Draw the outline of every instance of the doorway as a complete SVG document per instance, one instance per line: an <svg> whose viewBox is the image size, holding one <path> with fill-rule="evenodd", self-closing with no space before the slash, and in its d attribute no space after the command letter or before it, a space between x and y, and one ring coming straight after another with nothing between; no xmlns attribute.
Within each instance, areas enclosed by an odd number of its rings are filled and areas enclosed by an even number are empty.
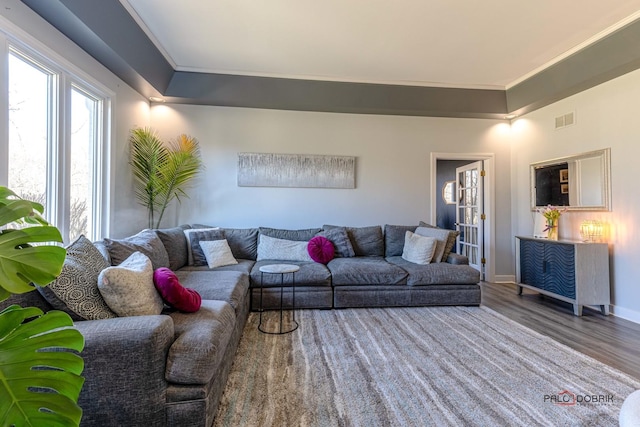
<svg viewBox="0 0 640 427"><path fill-rule="evenodd" d="M465 154L457 153L431 153L431 223L441 228L456 229L461 232L458 243L458 252L468 256L472 255L475 260L470 259L470 264L481 272L481 280L495 281L495 257L494 232L495 226L494 203L494 154L490 153ZM467 183L463 182L462 191L465 196L477 195L477 199L471 200L460 200L460 170L476 170L484 176L478 176L483 182L484 190L465 190ZM445 201L447 193L452 186L444 187L453 180L454 183L454 200ZM477 223L473 225L472 217L477 214ZM464 213L469 213L466 218Z"/></svg>

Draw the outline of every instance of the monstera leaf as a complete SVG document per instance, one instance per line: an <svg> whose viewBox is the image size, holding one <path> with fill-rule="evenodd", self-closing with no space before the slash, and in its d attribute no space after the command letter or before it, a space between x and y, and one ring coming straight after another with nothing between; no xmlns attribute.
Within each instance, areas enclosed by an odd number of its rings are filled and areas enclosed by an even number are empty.
<svg viewBox="0 0 640 427"><path fill-rule="evenodd" d="M0 426L58 426L78 425L83 411L76 404L84 380L80 375L84 367L82 358L69 350L81 351L84 345L84 338L74 327L69 315L60 311L51 311L45 314L37 308L21 308L15 304L0 312Z"/></svg>
<svg viewBox="0 0 640 427"><path fill-rule="evenodd" d="M76 403L84 381L80 375L84 368L84 361L77 353L84 348L84 338L73 326L72 319L66 313L54 310L45 314L38 308L22 308L16 305L11 305L0 312L0 426L78 426L83 412ZM67 251L57 243L62 242L61 233L42 217L43 207L39 204L22 199L6 187L0 187L0 301L7 299L10 295L34 291L35 285L46 286L60 274ZM10 223L12 228L3 228Z"/></svg>
<svg viewBox="0 0 640 427"><path fill-rule="evenodd" d="M0 227L13 223L20 225L36 224L39 226L0 230L0 302L13 294L24 293L34 290L33 284L44 286L54 280L60 273L66 254L64 247L42 243L57 242L62 242L61 234L57 228L49 225L41 216L42 205L19 198L12 191L5 187L0 187Z"/></svg>

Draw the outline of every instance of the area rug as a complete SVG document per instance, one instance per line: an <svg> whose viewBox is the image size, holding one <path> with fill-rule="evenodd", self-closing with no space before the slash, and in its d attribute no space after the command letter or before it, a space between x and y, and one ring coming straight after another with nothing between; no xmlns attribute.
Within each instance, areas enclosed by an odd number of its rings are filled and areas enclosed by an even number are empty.
<svg viewBox="0 0 640 427"><path fill-rule="evenodd" d="M321 310L302 310L295 312L300 328L288 335L265 335L257 330L258 315L254 312L249 317L215 421L216 426L560 426L616 426L621 404L631 392L640 388L640 381L524 327L489 309L482 307L428 307L412 308Z"/></svg>

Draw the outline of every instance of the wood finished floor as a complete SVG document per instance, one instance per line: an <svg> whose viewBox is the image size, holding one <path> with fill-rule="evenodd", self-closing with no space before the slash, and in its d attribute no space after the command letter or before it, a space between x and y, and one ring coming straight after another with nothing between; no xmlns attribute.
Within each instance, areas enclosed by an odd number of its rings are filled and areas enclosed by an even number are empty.
<svg viewBox="0 0 640 427"><path fill-rule="evenodd" d="M598 311L585 307L581 317L574 316L571 305L536 293L525 289L522 296L517 295L516 285L486 283L482 283L482 304L527 327L552 338L557 341L634 377L640 380L640 325L614 316L604 316Z"/></svg>

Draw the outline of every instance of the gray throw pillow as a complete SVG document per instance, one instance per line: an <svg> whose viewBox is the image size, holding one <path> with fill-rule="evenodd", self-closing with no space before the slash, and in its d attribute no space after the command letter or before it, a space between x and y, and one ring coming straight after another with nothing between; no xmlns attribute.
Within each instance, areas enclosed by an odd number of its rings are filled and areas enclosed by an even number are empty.
<svg viewBox="0 0 640 427"><path fill-rule="evenodd" d="M165 229L156 229L156 233L162 242L169 257L169 268L174 271L179 269L188 264L188 256L187 241L184 234L184 230L192 228L188 225L182 225L177 227Z"/></svg>
<svg viewBox="0 0 640 427"><path fill-rule="evenodd" d="M107 306L98 289L98 277L102 270L109 267L109 263L92 243L82 235L66 248L67 252L61 273L55 281L45 287L36 287L40 293L54 309L63 311L70 315L73 320L97 320L117 317L115 313Z"/></svg>
<svg viewBox="0 0 640 427"><path fill-rule="evenodd" d="M456 240L460 233L461 232L453 230L449 230L449 235L445 247L443 254L442 261L446 262L449 255L453 250L456 243ZM420 221L419 224L420 227L435 228L440 229L440 228L429 224L422 221Z"/></svg>
<svg viewBox="0 0 640 427"><path fill-rule="evenodd" d="M135 252L141 252L151 260L154 270L163 267L170 267L169 257L162 241L153 230L146 229L133 236L118 240L105 238L104 242L110 254L112 265L118 265Z"/></svg>
<svg viewBox="0 0 640 427"><path fill-rule="evenodd" d="M351 257L355 256L354 250L345 228L343 227L339 227L320 232L317 235L325 237L333 243L335 250L335 257Z"/></svg>
<svg viewBox="0 0 640 427"><path fill-rule="evenodd" d="M258 228L237 229L233 228L223 228L225 236L231 249L232 253L236 259L241 259L256 260L257 256L258 236L259 232Z"/></svg>
<svg viewBox="0 0 640 427"><path fill-rule="evenodd" d="M406 231L416 232L417 225L413 225L409 226L405 225L390 225L388 224L384 226L385 254L386 257L401 256L403 253L405 242Z"/></svg>
<svg viewBox="0 0 640 427"><path fill-rule="evenodd" d="M224 230L217 228L213 228L211 229L205 229L197 230L199 229L186 230L189 236L188 240L192 256L192 263L189 265L200 266L207 266L207 260L203 250L200 244L201 241L208 241L225 240L225 234Z"/></svg>
<svg viewBox="0 0 640 427"><path fill-rule="evenodd" d="M338 228L345 228L346 230L352 245L356 256L384 256L384 242L382 230L381 226L351 227L343 227L331 225L324 225L322 229L326 230Z"/></svg>

